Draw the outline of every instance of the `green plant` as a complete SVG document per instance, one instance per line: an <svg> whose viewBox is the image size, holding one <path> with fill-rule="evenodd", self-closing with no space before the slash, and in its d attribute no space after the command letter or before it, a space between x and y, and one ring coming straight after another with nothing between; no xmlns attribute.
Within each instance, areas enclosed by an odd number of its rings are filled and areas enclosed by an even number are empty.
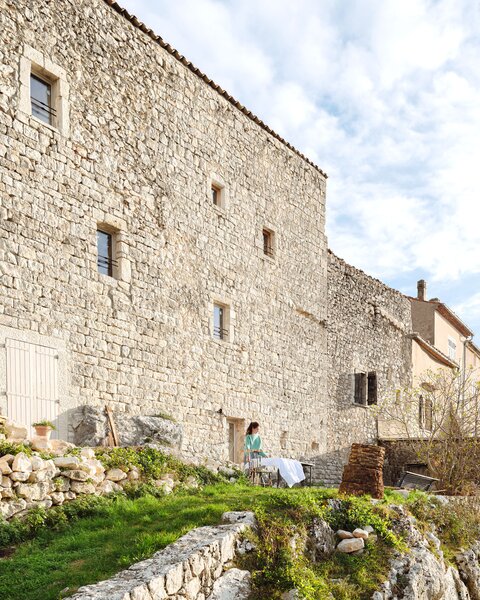
<svg viewBox="0 0 480 600"><path fill-rule="evenodd" d="M26 455L31 456L32 454L32 449L28 445L21 443L12 442L6 441L0 441L0 457L8 454L15 455L21 452L25 453Z"/></svg>
<svg viewBox="0 0 480 600"><path fill-rule="evenodd" d="M32 424L33 427L48 427L52 430L56 430L56 426L51 422L47 420L43 420Z"/></svg>

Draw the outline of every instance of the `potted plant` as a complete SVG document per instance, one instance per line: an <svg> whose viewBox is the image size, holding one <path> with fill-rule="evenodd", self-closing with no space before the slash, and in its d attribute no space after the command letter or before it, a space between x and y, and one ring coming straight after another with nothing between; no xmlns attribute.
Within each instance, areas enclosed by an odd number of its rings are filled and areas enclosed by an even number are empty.
<svg viewBox="0 0 480 600"><path fill-rule="evenodd" d="M35 430L37 436L49 439L52 431L56 429L54 424L47 420L43 420L32 424Z"/></svg>

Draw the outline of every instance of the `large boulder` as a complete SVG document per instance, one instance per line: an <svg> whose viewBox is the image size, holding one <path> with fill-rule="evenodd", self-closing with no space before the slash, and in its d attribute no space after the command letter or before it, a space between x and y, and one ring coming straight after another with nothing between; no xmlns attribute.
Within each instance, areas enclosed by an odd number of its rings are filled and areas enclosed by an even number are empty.
<svg viewBox="0 0 480 600"><path fill-rule="evenodd" d="M133 415L126 413L114 413L113 417L120 446L139 446L147 444L156 444L176 448L180 447L182 439L182 426L165 417L153 416ZM72 422L75 444L79 446L101 446L105 444L108 430L107 419L104 408L92 406L82 406L77 412Z"/></svg>
<svg viewBox="0 0 480 600"><path fill-rule="evenodd" d="M472 548L457 555L456 560L461 578L465 583L469 591L472 600L480 600L480 542L477 542Z"/></svg>
<svg viewBox="0 0 480 600"><path fill-rule="evenodd" d="M125 446L129 446L142 445L148 443L154 443L171 447L180 447L182 438L182 427L177 423L171 420L162 417L152 416L131 415L124 413L115 413L114 418L119 438L120 445Z"/></svg>
<svg viewBox="0 0 480 600"><path fill-rule="evenodd" d="M327 522L321 519L315 518L309 530L308 545L311 551L312 560L317 561L327 558L334 552L336 544L335 533Z"/></svg>
<svg viewBox="0 0 480 600"><path fill-rule="evenodd" d="M74 432L74 441L77 446L90 446L94 447L104 445L107 435L107 420L104 408L100 407L84 405L77 410L72 420L72 425Z"/></svg>
<svg viewBox="0 0 480 600"><path fill-rule="evenodd" d="M214 584L213 589L207 600L236 600L249 599L251 592L251 576L248 571L232 568L219 578Z"/></svg>

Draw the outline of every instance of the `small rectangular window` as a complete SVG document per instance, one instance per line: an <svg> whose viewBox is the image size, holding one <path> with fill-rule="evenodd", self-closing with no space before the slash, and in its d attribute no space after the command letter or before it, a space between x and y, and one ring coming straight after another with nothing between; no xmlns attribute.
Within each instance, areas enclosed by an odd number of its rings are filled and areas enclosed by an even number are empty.
<svg viewBox="0 0 480 600"><path fill-rule="evenodd" d="M372 405L377 404L377 376L375 372L369 372L367 379L367 404Z"/></svg>
<svg viewBox="0 0 480 600"><path fill-rule="evenodd" d="M354 400L355 404L364 405L366 404L366 373L355 373L355 379Z"/></svg>
<svg viewBox="0 0 480 600"><path fill-rule="evenodd" d="M227 317L227 307L219 304L214 304L213 327L213 336L217 339L224 340L228 340Z"/></svg>
<svg viewBox="0 0 480 600"><path fill-rule="evenodd" d="M221 189L218 185L214 184L212 184L211 190L212 196L212 200L213 204L217 206L221 206Z"/></svg>
<svg viewBox="0 0 480 600"><path fill-rule="evenodd" d="M32 115L44 122L50 125L54 125L55 111L52 105L52 85L48 82L33 74L31 74L30 83L31 103Z"/></svg>
<svg viewBox="0 0 480 600"><path fill-rule="evenodd" d="M454 339L449 337L448 342L448 354L450 359L455 360L456 358L456 343Z"/></svg>
<svg viewBox="0 0 480 600"><path fill-rule="evenodd" d="M270 257L273 257L274 253L273 242L273 233L272 231L265 228L264 228L262 233L263 237L263 250L264 254Z"/></svg>
<svg viewBox="0 0 480 600"><path fill-rule="evenodd" d="M113 257L113 245L114 241L111 233L101 230L97 230L97 258L98 272L113 277L115 261Z"/></svg>

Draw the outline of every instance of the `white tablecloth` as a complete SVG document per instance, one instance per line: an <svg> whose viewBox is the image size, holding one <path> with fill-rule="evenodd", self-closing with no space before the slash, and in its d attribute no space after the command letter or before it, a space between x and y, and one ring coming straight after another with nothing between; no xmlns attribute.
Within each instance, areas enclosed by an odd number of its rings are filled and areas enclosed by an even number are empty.
<svg viewBox="0 0 480 600"><path fill-rule="evenodd" d="M301 464L298 460L283 458L261 458L261 464L265 466L272 466L278 469L281 476L290 488L295 484L299 483L305 479L305 475Z"/></svg>

